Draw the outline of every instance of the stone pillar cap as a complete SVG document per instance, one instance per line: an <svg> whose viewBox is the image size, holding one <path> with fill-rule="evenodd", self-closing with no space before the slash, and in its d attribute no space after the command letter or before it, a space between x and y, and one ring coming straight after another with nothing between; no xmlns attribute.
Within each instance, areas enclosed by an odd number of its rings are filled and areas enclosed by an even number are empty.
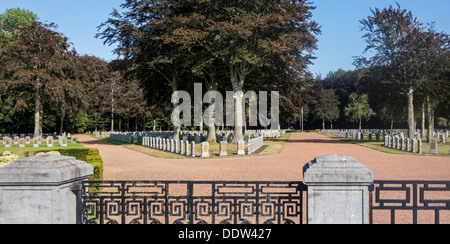
<svg viewBox="0 0 450 244"><path fill-rule="evenodd" d="M318 157L306 164L303 168L304 180L306 184L327 184L331 183L340 184L348 184L355 183L359 184L364 183L373 183L373 174L370 170L355 159L351 157L338 154L329 155Z"/></svg>
<svg viewBox="0 0 450 244"><path fill-rule="evenodd" d="M13 164L0 168L0 185L6 185L27 183L39 185L46 184L55 185L64 184L68 182L74 182L81 179L85 179L93 174L93 166L83 161L76 160L76 157L59 156L57 155L44 154L28 158L16 160Z"/></svg>

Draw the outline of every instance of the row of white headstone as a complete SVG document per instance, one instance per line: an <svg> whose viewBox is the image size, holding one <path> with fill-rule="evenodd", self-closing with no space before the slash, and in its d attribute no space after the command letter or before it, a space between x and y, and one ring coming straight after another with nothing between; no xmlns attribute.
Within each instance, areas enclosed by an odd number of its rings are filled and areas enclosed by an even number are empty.
<svg viewBox="0 0 450 244"><path fill-rule="evenodd" d="M252 154L257 151L262 147L264 143L263 140L264 140L263 136L260 136L253 139L250 139L248 142L248 153L249 155Z"/></svg>
<svg viewBox="0 0 450 244"><path fill-rule="evenodd" d="M5 146L5 148L11 148L13 144L18 144L20 149L21 148L25 148L27 144L31 144L32 141L33 147L38 148L42 142L42 138L40 137L36 137L32 139L29 137L24 138L14 137L14 139L8 137L4 137L3 139L3 143ZM59 136L58 139L59 145L62 147L67 147L68 141L67 137L61 136ZM54 147L53 142L54 141L53 136L48 136L45 140L47 148L48 147ZM72 135L71 139L71 143L76 143L76 137Z"/></svg>
<svg viewBox="0 0 450 244"><path fill-rule="evenodd" d="M155 149L161 150L178 154L192 157L196 157L195 152L195 142L188 143L190 142L184 140L178 141L170 138L152 137L142 137L142 145L148 147ZM202 153L201 157L209 157L209 143L202 143ZM204 146L208 148L204 149ZM208 153L203 153L205 151Z"/></svg>
<svg viewBox="0 0 450 244"><path fill-rule="evenodd" d="M189 142L185 140L178 141L170 138L152 137L143 137L142 144L144 146L156 149L192 157L195 157L195 147L196 145L194 141ZM248 152L251 154L258 150L263 145L263 136L256 138L249 141L249 149L251 146L252 150ZM228 156L227 149L228 144L225 140L219 143L219 156ZM209 148L209 143L204 141L201 145L201 157L210 157ZM245 142L240 140L237 144L237 155L245 155Z"/></svg>
<svg viewBox="0 0 450 244"><path fill-rule="evenodd" d="M387 136L385 137L385 141L384 146L387 147L400 150L409 152L422 154L423 152L423 143L422 139L418 138L419 139L411 138L404 138L402 135L401 137L397 135L393 136ZM438 142L434 139L430 141L429 146L429 154L438 154L438 146L437 148Z"/></svg>

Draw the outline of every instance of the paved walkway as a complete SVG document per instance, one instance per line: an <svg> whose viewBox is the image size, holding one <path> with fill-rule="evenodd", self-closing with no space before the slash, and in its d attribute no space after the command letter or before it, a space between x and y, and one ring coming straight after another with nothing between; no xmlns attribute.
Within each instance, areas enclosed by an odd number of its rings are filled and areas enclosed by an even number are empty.
<svg viewBox="0 0 450 244"><path fill-rule="evenodd" d="M163 159L157 158L119 146L110 144L85 135L76 135L85 147L99 149L104 162L104 180L190 180L211 181L215 180L248 181L302 181L302 166L316 157L336 153L353 157L373 171L376 180L450 180L450 157L442 157L420 156L389 154L327 137L314 133L294 133L286 144L281 154L265 156L256 156L245 158L207 159Z"/></svg>

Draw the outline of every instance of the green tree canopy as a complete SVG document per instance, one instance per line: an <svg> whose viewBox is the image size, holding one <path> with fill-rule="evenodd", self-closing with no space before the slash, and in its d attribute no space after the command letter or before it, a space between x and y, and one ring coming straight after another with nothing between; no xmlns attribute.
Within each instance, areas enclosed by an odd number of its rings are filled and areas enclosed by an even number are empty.
<svg viewBox="0 0 450 244"><path fill-rule="evenodd" d="M367 121L372 117L376 115L375 113L370 107L368 100L368 96L369 95L365 94L360 95L356 93L352 93L350 96L350 102L348 106L344 109L345 116L348 117L350 122L359 122L359 129L363 128L362 127L362 120L366 120Z"/></svg>
<svg viewBox="0 0 450 244"><path fill-rule="evenodd" d="M24 27L29 26L34 22L32 21L37 21L38 19L37 15L30 11L25 9L15 8L8 9L2 14L0 14L0 49L1 49L10 44L14 41L19 30Z"/></svg>
<svg viewBox="0 0 450 244"><path fill-rule="evenodd" d="M325 129L325 122L331 122L335 121L339 118L340 112L339 107L340 103L336 94L334 90L330 89L325 89L321 88L318 93L318 97L316 101L317 101L312 111L316 119L322 120L323 125L323 129Z"/></svg>

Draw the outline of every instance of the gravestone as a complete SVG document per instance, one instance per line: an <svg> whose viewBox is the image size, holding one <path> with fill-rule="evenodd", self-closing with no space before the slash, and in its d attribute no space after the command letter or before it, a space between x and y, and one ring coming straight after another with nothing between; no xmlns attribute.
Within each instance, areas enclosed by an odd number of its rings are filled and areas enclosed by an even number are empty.
<svg viewBox="0 0 450 244"><path fill-rule="evenodd" d="M445 138L445 134L441 133L439 139L440 139L440 143L446 144L444 143L446 143Z"/></svg>
<svg viewBox="0 0 450 244"><path fill-rule="evenodd" d="M411 149L411 140L408 138L406 138L406 145L407 143L406 148L406 150L408 153Z"/></svg>
<svg viewBox="0 0 450 244"><path fill-rule="evenodd" d="M186 141L182 140L180 142L180 147L179 154L183 155L185 151L184 152L185 149L185 145L184 147L185 142Z"/></svg>
<svg viewBox="0 0 450 244"><path fill-rule="evenodd" d="M402 149L402 145L400 140L402 139L397 135L396 138L397 136L397 143L396 147L397 145L396 149L401 150Z"/></svg>
<svg viewBox="0 0 450 244"><path fill-rule="evenodd" d="M25 138L20 138L19 141L19 148L25 148L26 146L25 142Z"/></svg>
<svg viewBox="0 0 450 244"><path fill-rule="evenodd" d="M405 151L406 149L405 138L403 134L401 137L401 150Z"/></svg>
<svg viewBox="0 0 450 244"><path fill-rule="evenodd" d="M438 154L437 140L434 140L434 139L430 141L430 147L429 154Z"/></svg>
<svg viewBox="0 0 450 244"><path fill-rule="evenodd" d="M31 139L28 135L25 139L25 144L30 144L31 143Z"/></svg>
<svg viewBox="0 0 450 244"><path fill-rule="evenodd" d="M170 139L170 152L174 153L175 152L174 145L174 140L172 139Z"/></svg>
<svg viewBox="0 0 450 244"><path fill-rule="evenodd" d="M46 142L47 147L53 147L53 137L52 136L48 136Z"/></svg>
<svg viewBox="0 0 450 244"><path fill-rule="evenodd" d="M205 142L201 143L201 157L207 157L211 156L209 154L209 144L208 142Z"/></svg>
<svg viewBox="0 0 450 244"><path fill-rule="evenodd" d="M63 147L67 147L67 137L63 136L61 139L61 143L60 146Z"/></svg>
<svg viewBox="0 0 450 244"><path fill-rule="evenodd" d="M39 146L39 142L38 138L34 137L36 138L33 138L33 146L34 148L38 148Z"/></svg>
<svg viewBox="0 0 450 244"><path fill-rule="evenodd" d="M418 153L421 154L423 153L423 143L422 139L419 138L418 141Z"/></svg>
<svg viewBox="0 0 450 244"><path fill-rule="evenodd" d="M238 141L237 146L237 155L245 155L245 142L243 141Z"/></svg>
<svg viewBox="0 0 450 244"><path fill-rule="evenodd" d="M16 136L14 138L14 144L19 144L19 140L20 138Z"/></svg>
<svg viewBox="0 0 450 244"><path fill-rule="evenodd" d="M188 141L186 141L185 144L185 154L183 155L189 156L190 154L190 146Z"/></svg>
<svg viewBox="0 0 450 244"><path fill-rule="evenodd" d="M178 140L174 140L174 153L179 153L179 141Z"/></svg>
<svg viewBox="0 0 450 244"><path fill-rule="evenodd" d="M417 149L417 139L413 138L415 139L412 139L412 148L411 152L415 153Z"/></svg>
<svg viewBox="0 0 450 244"><path fill-rule="evenodd" d="M219 152L219 156L227 156L227 141L222 141L221 143L220 141L219 147L220 151Z"/></svg>
<svg viewBox="0 0 450 244"><path fill-rule="evenodd" d="M192 141L191 144L191 157L195 157L195 145L196 145L194 141Z"/></svg>
<svg viewBox="0 0 450 244"><path fill-rule="evenodd" d="M5 147L6 148L11 148L12 146L12 139L8 137L6 137L5 139L4 137Z"/></svg>

